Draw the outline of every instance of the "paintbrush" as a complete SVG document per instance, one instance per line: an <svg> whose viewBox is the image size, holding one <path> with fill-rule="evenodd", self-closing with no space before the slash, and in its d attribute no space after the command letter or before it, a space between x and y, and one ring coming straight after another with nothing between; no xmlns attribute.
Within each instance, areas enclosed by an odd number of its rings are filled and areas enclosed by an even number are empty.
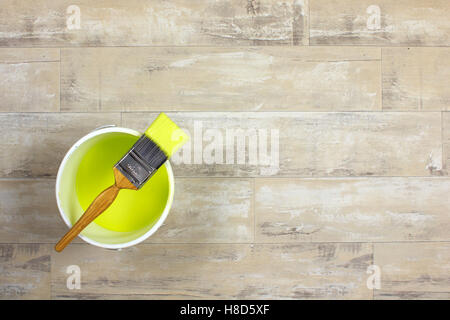
<svg viewBox="0 0 450 320"><path fill-rule="evenodd" d="M55 250L59 252L63 250L81 231L112 204L121 189L139 190L149 179L166 161L180 147L188 140L188 136L165 114L161 113L151 125L132 147L113 168L115 180L115 184L106 189L97 196L84 213L72 227L61 239L55 246Z"/></svg>

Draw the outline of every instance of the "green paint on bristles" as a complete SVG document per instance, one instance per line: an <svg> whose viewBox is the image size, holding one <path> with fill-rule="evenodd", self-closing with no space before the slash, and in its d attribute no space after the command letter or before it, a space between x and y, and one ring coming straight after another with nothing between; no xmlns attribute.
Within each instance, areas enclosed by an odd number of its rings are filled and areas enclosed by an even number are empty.
<svg viewBox="0 0 450 320"><path fill-rule="evenodd" d="M172 156L185 142L189 140L189 136L181 129L164 113L160 113L156 119L145 132L145 135L158 145L168 158Z"/></svg>

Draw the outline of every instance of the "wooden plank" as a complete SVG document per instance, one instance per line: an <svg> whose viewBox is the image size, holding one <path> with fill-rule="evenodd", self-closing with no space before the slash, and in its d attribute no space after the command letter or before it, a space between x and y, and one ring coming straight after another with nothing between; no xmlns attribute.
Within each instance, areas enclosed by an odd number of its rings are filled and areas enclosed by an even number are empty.
<svg viewBox="0 0 450 320"><path fill-rule="evenodd" d="M154 110L207 111L215 110L234 111L277 111L366 110L381 110L381 52L379 48L317 47L299 47L295 48L277 47L223 48L177 48L164 47L160 48L80 48L62 49L61 102L63 111L150 111Z"/></svg>
<svg viewBox="0 0 450 320"><path fill-rule="evenodd" d="M161 228L146 241L153 242L189 242L196 243L219 242L248 242L253 241L253 223L254 225L252 202L252 181L247 179L193 178L181 178L176 180L176 186L175 199L170 214ZM0 180L0 243L25 243L34 242L55 244L68 229L59 215L55 197L55 181L51 179L46 180ZM73 241L82 242L78 237Z"/></svg>
<svg viewBox="0 0 450 320"><path fill-rule="evenodd" d="M444 166L443 171L446 175L450 175L450 112L443 112L442 115L443 129L442 127L443 149L443 164Z"/></svg>
<svg viewBox="0 0 450 320"><path fill-rule="evenodd" d="M297 113L257 112L249 113L193 112L167 113L192 135L192 140L173 158L175 174L183 176L295 176L300 177L323 176L425 176L442 174L441 116L439 112L421 112L345 113ZM158 113L123 113L123 126L145 130ZM242 136L247 135L246 147L237 147L236 139L227 143L226 136L232 137L235 129L242 129ZM222 156L211 160L211 147L213 140L218 151L222 150ZM258 146L260 141L267 142L267 149ZM257 159L251 164L249 155L254 153ZM239 163L239 154L246 156L245 162ZM269 161L265 162L261 154L269 156ZM279 152L272 151L278 145Z"/></svg>
<svg viewBox="0 0 450 320"><path fill-rule="evenodd" d="M441 243L433 242L431 243L391 243L375 244L374 250L375 258L375 264L380 267L381 275L381 288L373 291L376 299L450 299L450 276L448 271L450 258L450 243Z"/></svg>
<svg viewBox="0 0 450 320"><path fill-rule="evenodd" d="M0 180L0 243L55 243L67 231L67 227L59 216L55 196L55 180Z"/></svg>
<svg viewBox="0 0 450 320"><path fill-rule="evenodd" d="M104 58L101 50L94 48L86 48L69 50L62 48L61 53L61 111L79 111L83 112L90 111L102 111L101 102L102 61ZM118 77L116 74L113 79ZM69 106L78 106L73 108ZM114 64L117 66L117 62Z"/></svg>
<svg viewBox="0 0 450 320"><path fill-rule="evenodd" d="M383 109L390 110L426 110L424 111L436 110L441 111L450 110L450 95L448 89L450 74L450 48L383 48Z"/></svg>
<svg viewBox="0 0 450 320"><path fill-rule="evenodd" d="M252 181L248 179L197 178L176 178L174 203L169 215L165 222L156 233L146 241L150 242L169 243L193 243L218 242L239 243L253 241L254 232L253 225L254 224L252 203L253 187Z"/></svg>
<svg viewBox="0 0 450 320"><path fill-rule="evenodd" d="M0 14L0 46L127 46L160 45L214 45L218 46L239 45L308 44L307 15L307 1L283 1L261 0L253 2L238 0L228 0L224 2L192 0L178 0L169 2L161 0L149 2L134 0L124 1L112 0L101 0L95 1L81 0L76 2L65 0L56 2L49 0L36 0L31 7L26 1L4 0Z"/></svg>
<svg viewBox="0 0 450 320"><path fill-rule="evenodd" d="M448 18L450 14L450 3L446 0L399 0L395 1L385 0L347 0L332 2L325 0L315 0L310 2L310 43L316 45L393 45L416 46L450 46L450 22Z"/></svg>
<svg viewBox="0 0 450 320"><path fill-rule="evenodd" d="M49 113L9 113L0 115L0 134L2 138L0 142L0 177L55 177L59 165L65 154L74 143L84 135L98 127L109 124L120 125L120 114L116 113L92 114L85 114L81 113L71 114Z"/></svg>
<svg viewBox="0 0 450 320"><path fill-rule="evenodd" d="M51 48L0 48L0 64L40 63L51 62L59 62L60 58L59 49Z"/></svg>
<svg viewBox="0 0 450 320"><path fill-rule="evenodd" d="M0 48L0 70L1 78L0 95L2 98L0 104L0 112L24 112L37 111L42 112L55 111L59 111L59 49L14 49Z"/></svg>
<svg viewBox="0 0 450 320"><path fill-rule="evenodd" d="M40 244L0 244L0 299L50 299L50 255L48 246Z"/></svg>
<svg viewBox="0 0 450 320"><path fill-rule="evenodd" d="M450 187L450 178L408 178L352 178L330 179L255 179L255 190L256 241L261 242L335 241L395 241L432 240L449 241L450 218L448 212L450 201L448 194Z"/></svg>
<svg viewBox="0 0 450 320"><path fill-rule="evenodd" d="M91 246L78 244L69 247L61 253L52 254L52 298L60 299L71 298L111 299L131 298L140 299L264 299L313 299L317 298L340 299L372 299L372 291L366 287L366 270L368 265L372 264L372 249L370 244L329 244L278 245L214 244L201 245L153 244L142 245L117 252L109 250L100 250ZM81 272L81 290L68 290L66 286L66 268L70 265L79 265Z"/></svg>

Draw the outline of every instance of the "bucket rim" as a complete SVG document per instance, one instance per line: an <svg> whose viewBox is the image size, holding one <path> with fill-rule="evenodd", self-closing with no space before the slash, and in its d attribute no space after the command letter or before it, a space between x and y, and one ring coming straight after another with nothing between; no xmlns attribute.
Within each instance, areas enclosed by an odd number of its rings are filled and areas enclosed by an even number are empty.
<svg viewBox="0 0 450 320"><path fill-rule="evenodd" d="M67 152L61 162L56 176L55 193L58 210L61 217L67 226L71 229L72 225L62 208L61 201L58 194L61 184L61 179L62 173L70 157L79 146L89 140L97 136L108 133L127 133L139 137L142 135L139 131L132 129L111 125L109 126L103 126L92 131L75 142ZM159 228L164 222L167 217L172 205L174 194L174 179L173 172L169 159L164 164L167 172L169 183L169 192L167 201L164 209L158 220L156 222L146 233L135 239L127 242L114 244L109 244L96 241L84 235L80 234L77 236L86 242L95 246L108 249L120 249L129 247L137 244L145 240L158 230Z"/></svg>

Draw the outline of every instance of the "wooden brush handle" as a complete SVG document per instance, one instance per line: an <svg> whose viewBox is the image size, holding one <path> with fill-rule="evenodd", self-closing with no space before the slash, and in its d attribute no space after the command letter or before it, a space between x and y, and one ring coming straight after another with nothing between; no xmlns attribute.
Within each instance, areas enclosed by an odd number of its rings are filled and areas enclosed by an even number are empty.
<svg viewBox="0 0 450 320"><path fill-rule="evenodd" d="M115 184L108 188L98 195L85 212L66 234L61 239L55 246L55 250L59 252L63 250L82 230L109 207L115 199L121 189L137 190L138 188L131 183L115 166L113 170L115 180Z"/></svg>
<svg viewBox="0 0 450 320"><path fill-rule="evenodd" d="M55 245L55 250L59 252L63 250L82 230L111 205L119 193L120 188L115 184L110 187L106 189L98 195L85 212L66 234L62 237L60 241Z"/></svg>

